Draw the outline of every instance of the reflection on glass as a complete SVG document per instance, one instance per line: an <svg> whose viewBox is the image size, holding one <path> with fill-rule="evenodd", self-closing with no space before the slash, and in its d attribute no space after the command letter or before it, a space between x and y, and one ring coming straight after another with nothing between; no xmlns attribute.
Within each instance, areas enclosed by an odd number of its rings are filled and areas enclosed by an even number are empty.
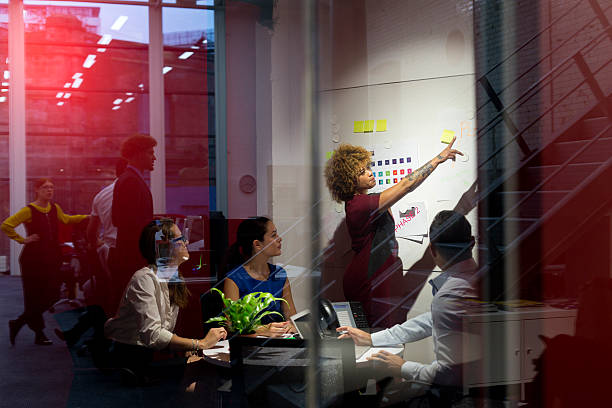
<svg viewBox="0 0 612 408"><path fill-rule="evenodd" d="M214 6L214 0L192 0L189 5L202 6ZM177 0L163 0L163 3L168 4L177 4ZM185 4L184 0L182 3Z"/></svg>
<svg viewBox="0 0 612 408"><path fill-rule="evenodd" d="M10 91L8 79L4 77L9 75L8 56L8 9L5 1L0 1L0 75L1 86L0 89L0 218L3 220L9 216L10 201L9 180L9 146L8 142L9 128L9 99ZM5 261L0 261L0 272L5 272L7 269L6 263L9 255L9 239L4 239L0 241L0 257L5 256Z"/></svg>
<svg viewBox="0 0 612 408"><path fill-rule="evenodd" d="M214 61L213 11L203 10L176 9L164 9L164 78L167 115L166 128L166 144L167 208L169 212L191 215L202 215L214 208L214 201L209 198L215 194L209 191L210 146L214 146L212 127L214 122L213 87L214 82L213 71Z"/></svg>
<svg viewBox="0 0 612 408"><path fill-rule="evenodd" d="M119 154L120 141L133 133L148 133L148 24L146 7L99 4L92 3L48 4L37 2L26 2L24 8L26 53L26 94L27 178L52 177L67 212L88 213L94 194L114 179L114 163Z"/></svg>
<svg viewBox="0 0 612 408"><path fill-rule="evenodd" d="M213 11L178 8L163 8L164 75L166 170L166 212L188 216L193 220L203 217L190 228L190 249L192 256L189 267L183 270L183 274L190 279L215 277L210 258L210 242L206 237L210 221L209 211L215 210L214 174L210 170L214 165L214 34L214 15Z"/></svg>

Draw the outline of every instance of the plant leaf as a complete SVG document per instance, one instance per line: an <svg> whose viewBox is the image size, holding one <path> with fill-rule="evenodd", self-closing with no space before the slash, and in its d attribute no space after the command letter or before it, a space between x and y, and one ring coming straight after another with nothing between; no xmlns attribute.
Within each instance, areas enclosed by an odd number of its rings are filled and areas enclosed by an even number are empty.
<svg viewBox="0 0 612 408"><path fill-rule="evenodd" d="M277 311L265 310L276 301L281 301L287 303L285 299L274 297L271 293L265 292L252 292L235 301L225 297L222 291L216 288L212 288L211 292L214 290L220 294L225 307L223 311L225 317L218 317L210 319L206 322L219 322L234 331L241 333L249 332L261 326L261 320L266 316L275 315L284 316Z"/></svg>
<svg viewBox="0 0 612 408"><path fill-rule="evenodd" d="M227 318L223 316L218 316L220 317L216 317L208 319L205 323L220 322L227 321Z"/></svg>

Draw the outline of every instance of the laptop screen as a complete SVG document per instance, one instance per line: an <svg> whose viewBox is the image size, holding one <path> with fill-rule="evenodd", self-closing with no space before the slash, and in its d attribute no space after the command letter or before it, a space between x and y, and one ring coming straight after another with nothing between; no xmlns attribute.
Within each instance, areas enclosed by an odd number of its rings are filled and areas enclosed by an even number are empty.
<svg viewBox="0 0 612 408"><path fill-rule="evenodd" d="M312 331L310 311L307 309L290 317L293 324L297 330L301 338L304 339L310 338L312 335Z"/></svg>

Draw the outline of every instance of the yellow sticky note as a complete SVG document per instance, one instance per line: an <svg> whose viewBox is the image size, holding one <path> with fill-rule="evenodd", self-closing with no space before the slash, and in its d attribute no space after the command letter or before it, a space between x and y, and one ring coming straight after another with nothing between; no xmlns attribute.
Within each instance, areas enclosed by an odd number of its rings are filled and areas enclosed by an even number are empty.
<svg viewBox="0 0 612 408"><path fill-rule="evenodd" d="M442 143L450 144L455 136L455 132L454 131L445 129L442 133L441 140Z"/></svg>
<svg viewBox="0 0 612 408"><path fill-rule="evenodd" d="M363 131L366 132L373 132L374 128L375 121L373 120L367 120L365 121L364 122L364 127Z"/></svg>
<svg viewBox="0 0 612 408"><path fill-rule="evenodd" d="M333 153L333 151L327 151L325 156L326 158L326 160L328 160L332 157Z"/></svg>
<svg viewBox="0 0 612 408"><path fill-rule="evenodd" d="M387 120L385 119L381 120L377 120L376 123L376 132L382 132L387 130Z"/></svg>
<svg viewBox="0 0 612 408"><path fill-rule="evenodd" d="M353 132L356 133L361 133L365 130L363 130L364 122L362 121L354 121L354 125Z"/></svg>

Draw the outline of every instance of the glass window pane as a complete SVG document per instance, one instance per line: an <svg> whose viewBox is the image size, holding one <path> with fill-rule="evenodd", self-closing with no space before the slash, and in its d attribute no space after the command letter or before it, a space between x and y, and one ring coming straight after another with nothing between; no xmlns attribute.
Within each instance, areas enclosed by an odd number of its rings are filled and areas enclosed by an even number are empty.
<svg viewBox="0 0 612 408"><path fill-rule="evenodd" d="M214 128L214 11L177 8L165 8L163 12L165 112L166 180L166 200L167 212L186 215L209 217L209 212L215 210L216 203L214 173L214 151L215 147ZM198 241L204 238L200 235L190 237L192 251L203 250L210 243ZM199 258L196 252L194 259Z"/></svg>
<svg viewBox="0 0 612 408"><path fill-rule="evenodd" d="M92 199L99 190L114 179L114 165L122 139L134 133L148 133L148 11L147 7L84 3L54 5L26 2L24 8L26 53L26 133L27 175L29 180L50 176L56 184L56 200L67 213L89 214Z"/></svg>
<svg viewBox="0 0 612 408"><path fill-rule="evenodd" d="M4 79L4 74L1 79L0 98L0 219L3 220L10 215L9 164L9 145L8 141L9 131L9 103L8 99L10 94L8 79ZM8 71L8 13L7 0L0 1L0 69L3 73ZM5 256L8 263L9 251L9 239L5 238L0 240L0 256ZM1 273L6 271L0 270ZM0 266L4 266L1 262Z"/></svg>

